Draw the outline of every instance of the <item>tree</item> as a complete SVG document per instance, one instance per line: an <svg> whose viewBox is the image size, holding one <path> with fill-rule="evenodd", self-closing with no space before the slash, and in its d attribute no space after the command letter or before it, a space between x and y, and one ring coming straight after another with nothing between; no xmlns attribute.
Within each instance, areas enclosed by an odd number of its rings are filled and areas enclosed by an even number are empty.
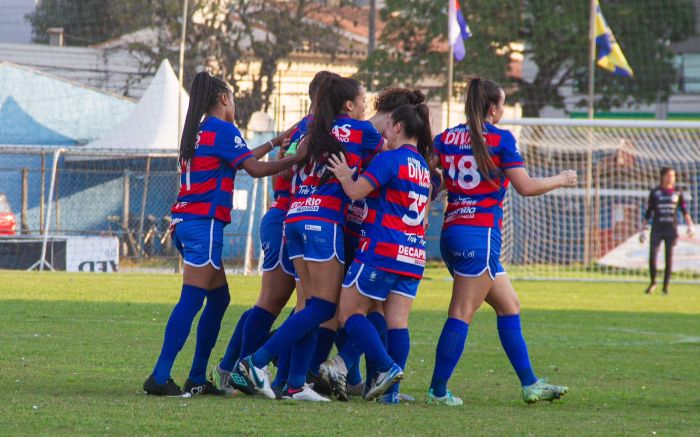
<svg viewBox="0 0 700 437"><path fill-rule="evenodd" d="M47 29L51 27L63 27L65 41L67 45L83 46L98 43L147 26L151 15L151 0L44 0L38 3L34 12L25 17L31 23L34 43L48 43L49 39Z"/></svg>
<svg viewBox="0 0 700 437"><path fill-rule="evenodd" d="M380 87L388 86L400 83L414 85L442 82L447 70L447 2L419 0L387 0L384 7L380 12L380 17L385 24L377 47L360 66L360 75ZM507 0L496 2L485 0L473 0L473 4L482 12L478 15L464 15L472 29L479 29L468 42L467 57L463 62L456 63L454 73L456 82L464 81L469 74L481 74L502 82L508 82L506 74L509 62L509 42L517 40L517 28L499 25L503 22L511 22L518 13L519 0ZM444 86L440 85L430 90L429 94L445 96ZM369 78L365 72L373 72Z"/></svg>
<svg viewBox="0 0 700 437"><path fill-rule="evenodd" d="M283 1L243 0L192 0L188 13L185 64L184 69L185 83L189 83L196 72L204 68L228 81L233 87L236 100L236 116L239 124L245 127L254 111L269 109L279 62L287 57L296 49L327 53L331 58L339 41L335 30L323 27L308 19L311 13L318 10L319 4L306 0ZM158 43L154 46L143 44L134 44L130 49L145 56L145 67L155 71L161 60L168 58L174 65L178 65L181 13L173 0L153 1L153 24L158 30ZM242 87L244 81L250 82L250 86Z"/></svg>
<svg viewBox="0 0 700 437"><path fill-rule="evenodd" d="M483 75L502 83L507 90L510 102L521 102L525 116L537 116L545 106L564 107L563 86L572 85L576 91L585 92L588 74L588 1L564 2L560 0L507 0L496 2L485 0L462 0L462 10L473 34L466 44L468 57L455 65L455 82L462 82L471 74ZM676 75L670 43L681 41L694 34L695 11L693 0L670 0L661 5L653 0L613 0L603 2L603 11L635 72L633 79L614 77L599 68L596 72L596 107L602 109L667 100L673 88ZM371 77L380 87L397 83L414 84L431 79L442 84L447 72L446 2L419 0L388 0L380 15L386 23L378 47L361 66L361 70L378 72ZM537 67L535 72L521 76L510 72L510 57L514 50L511 42L524 43L523 57ZM441 84L440 94L445 95ZM586 100L577 103L585 106Z"/></svg>

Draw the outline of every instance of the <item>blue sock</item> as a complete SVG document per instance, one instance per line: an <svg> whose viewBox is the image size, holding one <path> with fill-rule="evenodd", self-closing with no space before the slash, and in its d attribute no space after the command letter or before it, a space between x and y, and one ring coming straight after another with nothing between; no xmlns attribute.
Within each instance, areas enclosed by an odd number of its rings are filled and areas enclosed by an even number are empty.
<svg viewBox="0 0 700 437"><path fill-rule="evenodd" d="M361 353L350 338L349 334L345 327L342 327L338 332L336 338L336 342L338 350L338 354L344 361L349 373L351 368L358 368L358 372Z"/></svg>
<svg viewBox="0 0 700 437"><path fill-rule="evenodd" d="M305 308L289 317L280 327L273 336L266 341L264 345L253 354L253 362L256 367L261 368L265 366L271 361L273 357L277 356L286 348L290 345L294 344L309 333L316 329L319 325L335 316L336 308L336 304L316 297L313 297L306 300Z"/></svg>
<svg viewBox="0 0 700 437"><path fill-rule="evenodd" d="M326 328L320 327L317 332L317 336L315 345L308 370L314 375L319 376L319 368L322 363L328 359L336 335L336 331Z"/></svg>
<svg viewBox="0 0 700 437"><path fill-rule="evenodd" d="M447 383L451 376L463 352L468 333L469 326L467 323L455 318L448 318L445 323L439 339L436 351L436 355L435 366L432 378L431 387L435 396L441 397L446 395L447 387Z"/></svg>
<svg viewBox="0 0 700 437"><path fill-rule="evenodd" d="M317 343L317 337L318 327L311 332L307 334L294 344L291 350L291 361L287 383L288 387L295 389L300 389L305 384L309 367L313 354L314 349Z"/></svg>
<svg viewBox="0 0 700 437"><path fill-rule="evenodd" d="M275 378L271 384L273 387L282 388L287 382L289 376L291 361L292 352L292 348L288 348L281 353L278 357L277 362L277 372Z"/></svg>
<svg viewBox="0 0 700 437"><path fill-rule="evenodd" d="M349 385L355 385L359 384L363 382L362 376L360 370L360 360L358 360L353 366L349 368L346 377L346 383Z"/></svg>
<svg viewBox="0 0 700 437"><path fill-rule="evenodd" d="M405 371L407 361L410 349L410 338L409 331L406 327L402 329L392 329L388 330L388 346L387 350L393 361L401 367ZM399 383L395 383L388 391L388 393L399 393Z"/></svg>
<svg viewBox="0 0 700 437"><path fill-rule="evenodd" d="M364 353L367 360L371 361L377 372L383 372L388 371L392 365L393 361L386 350L375 328L364 315L355 314L346 320L345 327L352 341L360 352Z"/></svg>
<svg viewBox="0 0 700 437"><path fill-rule="evenodd" d="M249 309L242 314L235 328L224 356L218 366L223 370L231 372L239 359L243 341L243 335L245 323L252 309Z"/></svg>
<svg viewBox="0 0 700 437"><path fill-rule="evenodd" d="M375 328L385 348L388 348L387 331L387 325L386 320L381 312L373 311L368 314L367 318ZM366 375L365 385L368 387L371 385L371 381L376 377L376 372L370 360L365 359Z"/></svg>
<svg viewBox="0 0 700 437"><path fill-rule="evenodd" d="M260 348L268 338L268 334L277 316L258 306L254 306L251 310L243 328L243 339L240 356L245 357L251 354Z"/></svg>
<svg viewBox="0 0 700 437"><path fill-rule="evenodd" d="M190 372L189 379L198 385L206 384L206 371L211 352L215 345L217 340L223 318L230 301L230 297L228 284L207 292L207 302L198 323L196 347Z"/></svg>
<svg viewBox="0 0 700 437"><path fill-rule="evenodd" d="M534 384L537 380L530 362L527 346L522 335L520 319L520 314L515 315L497 316L497 324L500 341L523 387Z"/></svg>
<svg viewBox="0 0 700 437"><path fill-rule="evenodd" d="M180 298L173 310L166 325L163 344L161 352L154 369L153 373L156 383L163 384L170 378L170 374L175 358L184 345L190 331L193 320L201 308L206 296L207 290L190 285L183 284Z"/></svg>
<svg viewBox="0 0 700 437"><path fill-rule="evenodd" d="M283 388L286 383L289 376L290 366L291 363L292 347L284 349L278 356L277 359L277 369L275 377L271 385L278 388ZM292 316L295 312L294 307L289 314L288 318Z"/></svg>

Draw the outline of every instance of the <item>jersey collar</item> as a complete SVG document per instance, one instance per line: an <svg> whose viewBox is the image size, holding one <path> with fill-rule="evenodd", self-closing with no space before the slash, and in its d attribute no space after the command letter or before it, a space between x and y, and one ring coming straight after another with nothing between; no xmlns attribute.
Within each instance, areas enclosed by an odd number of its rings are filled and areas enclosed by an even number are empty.
<svg viewBox="0 0 700 437"><path fill-rule="evenodd" d="M400 148L406 148L417 153L418 153L416 146L415 146L411 144L403 144Z"/></svg>

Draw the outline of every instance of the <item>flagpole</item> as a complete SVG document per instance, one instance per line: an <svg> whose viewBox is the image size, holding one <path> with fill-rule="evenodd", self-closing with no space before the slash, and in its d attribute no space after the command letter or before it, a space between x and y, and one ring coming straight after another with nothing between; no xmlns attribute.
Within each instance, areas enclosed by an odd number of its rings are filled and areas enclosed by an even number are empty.
<svg viewBox="0 0 700 437"><path fill-rule="evenodd" d="M588 265L591 259L592 229L591 230L592 216L592 202L593 146L593 133L592 128L588 128L588 133L587 156L586 163L585 196L584 207L585 205L584 224L584 264ZM590 0L589 15L589 38L588 105L588 119L594 119L594 100L595 72L596 38L595 25L597 6L597 0Z"/></svg>
<svg viewBox="0 0 700 437"><path fill-rule="evenodd" d="M453 86L453 79L454 57L454 49L451 43L450 38L450 14L451 2L454 0L448 0L447 28L448 55L448 66L447 89L447 103L446 108L447 112L446 117L446 127L449 129L450 125L451 99Z"/></svg>
<svg viewBox="0 0 700 437"><path fill-rule="evenodd" d="M588 119L594 119L594 96L595 74L595 65L596 45L595 41L596 37L595 32L595 25L597 6L597 0L590 0L589 15L589 44L588 87Z"/></svg>

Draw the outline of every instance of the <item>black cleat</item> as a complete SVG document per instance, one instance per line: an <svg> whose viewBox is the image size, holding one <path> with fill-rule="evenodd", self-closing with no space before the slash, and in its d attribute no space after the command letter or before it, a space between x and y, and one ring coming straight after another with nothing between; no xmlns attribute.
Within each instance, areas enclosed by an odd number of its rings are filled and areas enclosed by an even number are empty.
<svg viewBox="0 0 700 437"><path fill-rule="evenodd" d="M227 392L218 388L210 381L206 381L206 383L200 385L196 384L189 379L187 379L183 388L183 397L191 397L197 395L202 395L225 396Z"/></svg>
<svg viewBox="0 0 700 437"><path fill-rule="evenodd" d="M241 372L238 365L236 365L233 370L230 376L229 383L232 386L237 390L247 395L252 395L256 394L256 389L245 374Z"/></svg>
<svg viewBox="0 0 700 437"><path fill-rule="evenodd" d="M669 291L667 287L665 287L662 289L662 293L665 295L668 295L669 293Z"/></svg>
<svg viewBox="0 0 700 437"><path fill-rule="evenodd" d="M323 396L333 396L333 391L331 386L325 379L310 372L308 372L307 377L307 382L312 386L314 391Z"/></svg>
<svg viewBox="0 0 700 437"><path fill-rule="evenodd" d="M179 386L172 379L168 379L164 384L157 384L153 375L151 374L143 384L143 389L146 394L151 395L161 396L178 397L182 395L182 392Z"/></svg>

